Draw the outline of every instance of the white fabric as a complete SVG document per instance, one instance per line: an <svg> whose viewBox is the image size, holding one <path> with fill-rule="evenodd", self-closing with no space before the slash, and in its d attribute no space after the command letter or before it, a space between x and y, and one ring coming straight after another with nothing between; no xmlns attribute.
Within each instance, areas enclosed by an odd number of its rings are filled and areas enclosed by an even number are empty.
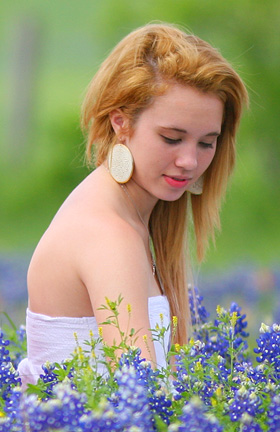
<svg viewBox="0 0 280 432"><path fill-rule="evenodd" d="M27 340L27 357L20 362L18 369L20 377L25 389L27 383L36 383L39 375L43 373L41 366L47 361L52 362L60 362L71 357L71 355L76 347L76 342L73 333L77 333L79 344L83 349L87 350L90 348L83 342L90 339L89 335L90 329L96 338L98 337L98 327L95 317L84 317L80 318L66 317L52 317L41 314L34 313L27 308L26 322ZM166 296L157 296L148 298L149 317L151 329L155 329L157 325L167 327L170 322L170 315L169 304ZM166 366L166 361L163 347L161 343L154 341L156 355L157 367L161 368ZM168 350L170 335L170 331L165 334L164 346ZM100 350L96 348L96 356L100 355ZM161 323L160 314L162 314L163 320Z"/></svg>

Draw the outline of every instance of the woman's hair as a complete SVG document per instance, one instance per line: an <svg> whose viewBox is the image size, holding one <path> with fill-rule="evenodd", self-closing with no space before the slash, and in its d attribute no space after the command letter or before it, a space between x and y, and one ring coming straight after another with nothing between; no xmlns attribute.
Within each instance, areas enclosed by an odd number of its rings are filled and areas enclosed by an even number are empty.
<svg viewBox="0 0 280 432"><path fill-rule="evenodd" d="M204 175L204 186L202 195L192 195L190 200L187 192L177 201L170 202L159 200L151 214L150 229L154 244L158 268L170 305L172 314L178 318L176 342L186 343L189 320L188 294L186 270L186 234L190 219L187 215L187 207L192 206L192 221L194 228L198 259L202 260L210 236L214 239L215 228L220 228L219 210L229 177L233 169L235 161L235 138L243 104L247 102L247 93L242 80L220 53L208 43L169 24L150 24L133 31L120 42L103 63L90 84L83 106L82 119L82 126L87 132L88 139L87 148L87 159L92 162L94 153L96 166L102 164L106 158L109 150L116 142L116 137L108 115L115 109L121 109L129 119L131 131L140 113L152 103L155 97L161 95L174 83L191 86L204 92L209 92L218 96L224 104L224 112L221 135L218 139L216 151L214 158Z"/></svg>

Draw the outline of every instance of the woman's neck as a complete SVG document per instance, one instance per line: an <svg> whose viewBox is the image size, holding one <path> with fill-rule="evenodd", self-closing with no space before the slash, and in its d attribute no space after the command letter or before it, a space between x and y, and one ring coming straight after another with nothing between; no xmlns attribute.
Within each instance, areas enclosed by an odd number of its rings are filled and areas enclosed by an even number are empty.
<svg viewBox="0 0 280 432"><path fill-rule="evenodd" d="M136 183L133 177L125 184L118 184L111 176L105 163L104 162L104 167L114 183L119 189L125 195L130 207L132 208L137 217L144 226L148 228L150 216L158 200L158 199L151 195L144 189L140 185Z"/></svg>

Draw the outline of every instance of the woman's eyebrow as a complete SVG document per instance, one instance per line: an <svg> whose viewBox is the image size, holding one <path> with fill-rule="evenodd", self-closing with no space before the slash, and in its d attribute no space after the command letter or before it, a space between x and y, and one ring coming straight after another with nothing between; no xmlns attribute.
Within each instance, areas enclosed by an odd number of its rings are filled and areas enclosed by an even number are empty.
<svg viewBox="0 0 280 432"><path fill-rule="evenodd" d="M187 130L171 126L169 127L162 127L162 129L168 130L172 130L178 132L187 134ZM220 136L220 132L211 132L205 135L206 136L211 136L216 137Z"/></svg>
<svg viewBox="0 0 280 432"><path fill-rule="evenodd" d="M220 133L219 132L211 132L205 135L206 136L218 136L216 137L220 136Z"/></svg>
<svg viewBox="0 0 280 432"><path fill-rule="evenodd" d="M175 127L172 126L168 127L163 127L162 125L162 129L169 130L171 130L183 133L187 133L188 132L184 129L182 129Z"/></svg>

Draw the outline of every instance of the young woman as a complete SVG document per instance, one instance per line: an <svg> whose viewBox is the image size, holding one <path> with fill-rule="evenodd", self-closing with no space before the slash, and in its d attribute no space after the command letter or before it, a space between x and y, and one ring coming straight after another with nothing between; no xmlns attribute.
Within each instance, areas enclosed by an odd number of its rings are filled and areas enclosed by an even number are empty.
<svg viewBox="0 0 280 432"><path fill-rule="evenodd" d="M120 307L120 326L126 330L128 322L127 304L131 305L130 327L139 330L137 345L141 348L143 357L162 367L165 361L161 347L151 339L150 329L160 322L159 313L163 314L164 325L168 325L171 314L178 317L177 342L182 343L187 341L189 318L187 280L187 234L191 224L194 228L198 259L202 259L209 235L213 236L215 228L219 226L219 205L234 165L235 155L235 138L243 104L247 101L247 94L242 80L223 57L209 44L170 25L156 24L137 29L122 40L103 63L90 85L83 105L82 124L88 135L87 155L90 162L95 161L96 168L70 195L59 210L35 250L28 273L29 302L27 316L28 357L18 366L23 383L36 381L45 361L60 361L69 357L75 346L73 332L77 333L81 343L88 338L90 329L96 334L100 323L106 319L106 312L99 309L107 297L114 302L120 294L124 299ZM109 345L119 336L113 327L103 326L103 338ZM147 334L147 342L142 341Z"/></svg>

